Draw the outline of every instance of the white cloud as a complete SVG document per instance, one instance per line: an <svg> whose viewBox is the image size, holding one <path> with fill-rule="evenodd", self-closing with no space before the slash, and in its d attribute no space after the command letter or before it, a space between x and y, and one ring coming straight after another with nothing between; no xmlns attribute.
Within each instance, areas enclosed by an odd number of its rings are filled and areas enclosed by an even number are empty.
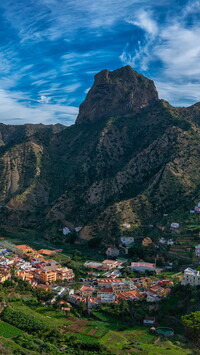
<svg viewBox="0 0 200 355"><path fill-rule="evenodd" d="M47 104L50 103L51 99L51 97L48 97L44 95L41 95L39 100L38 101L38 102Z"/></svg>
<svg viewBox="0 0 200 355"><path fill-rule="evenodd" d="M22 99L22 98L20 93L11 93L5 90L0 90L0 121L4 123L15 124L34 123L38 123L51 124L61 122L64 124L72 124L74 121L78 113L78 108L72 106L52 105L46 102L41 104L36 107L26 105L18 101Z"/></svg>
<svg viewBox="0 0 200 355"><path fill-rule="evenodd" d="M200 100L200 95L198 95L200 84L200 26L198 21L190 21L190 26L188 26L188 17L200 8L200 1L189 2L188 6L182 9L182 12L171 18L168 18L166 22L155 22L152 12L146 11L141 11L135 14L133 19L128 22L142 29L145 33L145 39L143 43L139 42L137 48L131 53L131 44L126 44L125 48L120 56L121 61L125 64L129 64L138 68L142 71L151 71L159 62L160 72L152 78L157 82L160 96L168 100L173 104L187 104L193 100Z"/></svg>
<svg viewBox="0 0 200 355"><path fill-rule="evenodd" d="M127 20L127 22L134 25L139 27L145 31L152 36L154 36L157 34L158 30L157 23L152 19L151 14L152 13L147 10L142 10L138 12L136 18L132 20Z"/></svg>

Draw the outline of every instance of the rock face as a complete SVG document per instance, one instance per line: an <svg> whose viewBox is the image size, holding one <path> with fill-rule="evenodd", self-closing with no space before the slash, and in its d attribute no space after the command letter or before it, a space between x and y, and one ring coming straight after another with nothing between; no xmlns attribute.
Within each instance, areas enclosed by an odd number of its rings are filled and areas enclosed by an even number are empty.
<svg viewBox="0 0 200 355"><path fill-rule="evenodd" d="M153 82L142 75L137 73L130 66L126 66L111 72L108 70L103 70L95 76L94 84L88 93L86 99L80 106L79 114L75 123L95 122L101 118L124 115L134 113L154 102L158 99L158 94Z"/></svg>
<svg viewBox="0 0 200 355"><path fill-rule="evenodd" d="M158 100L156 89L151 81L136 73L129 66L112 72L105 70L96 76L94 85L80 109L76 124L69 127L36 125L14 126L0 125L0 225L21 226L40 229L51 238L62 238L60 231L64 225L69 227L82 226L81 237L86 239L97 236L107 239L109 243L119 236L121 224L128 223L136 227L142 224L157 223L165 212L177 216L178 211L193 208L194 203L200 199L200 170L199 166L200 146L200 103L186 108L176 108L162 100Z"/></svg>

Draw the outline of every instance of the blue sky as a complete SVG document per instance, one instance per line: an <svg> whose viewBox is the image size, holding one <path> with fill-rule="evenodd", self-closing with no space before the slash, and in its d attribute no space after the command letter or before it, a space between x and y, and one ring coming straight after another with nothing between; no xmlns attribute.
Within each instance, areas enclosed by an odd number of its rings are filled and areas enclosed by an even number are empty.
<svg viewBox="0 0 200 355"><path fill-rule="evenodd" d="M155 81L160 97L177 106L187 106L200 100L200 1L181 0L45 0L5 0L0 6L0 121L8 124L41 123L49 124L58 122L68 125L73 123L77 115L79 106L93 82L93 77L99 70L106 69L113 70L127 64L131 65L134 69Z"/></svg>

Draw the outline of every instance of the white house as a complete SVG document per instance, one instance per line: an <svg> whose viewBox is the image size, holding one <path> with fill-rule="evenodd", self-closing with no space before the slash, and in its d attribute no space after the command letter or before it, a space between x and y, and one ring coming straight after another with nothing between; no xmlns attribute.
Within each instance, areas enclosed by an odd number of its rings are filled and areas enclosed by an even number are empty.
<svg viewBox="0 0 200 355"><path fill-rule="evenodd" d="M144 321L143 319L143 324L144 326L148 326L153 327L151 326L155 325L156 320L155 317L145 317Z"/></svg>
<svg viewBox="0 0 200 355"><path fill-rule="evenodd" d="M184 270L184 275L181 281L182 286L183 285L187 285L188 284L192 286L196 286L200 285L200 272L196 270L190 269L192 268L188 268Z"/></svg>
<svg viewBox="0 0 200 355"><path fill-rule="evenodd" d="M130 229L131 228L131 224L129 223L125 223L121 225L123 228Z"/></svg>
<svg viewBox="0 0 200 355"><path fill-rule="evenodd" d="M200 244L196 246L195 247L195 253L197 257L200 257Z"/></svg>
<svg viewBox="0 0 200 355"><path fill-rule="evenodd" d="M116 298L115 294L110 292L111 293L107 292L108 293L104 292L100 292L98 293L98 297L100 297L101 301L101 303L110 303L114 302Z"/></svg>
<svg viewBox="0 0 200 355"><path fill-rule="evenodd" d="M171 223L171 228L176 229L177 229L181 226L180 225L179 223L172 222L174 223Z"/></svg>
<svg viewBox="0 0 200 355"><path fill-rule="evenodd" d="M64 227L63 230L63 235L65 235L65 236L69 234L70 233L72 232L68 229L70 228Z"/></svg>
<svg viewBox="0 0 200 355"><path fill-rule="evenodd" d="M127 246L133 243L134 243L134 237L130 237L122 236L120 239L122 243L126 245Z"/></svg>
<svg viewBox="0 0 200 355"><path fill-rule="evenodd" d="M159 242L162 244L172 245L171 246L175 243L174 242L172 239L166 239L162 237L163 238L160 238Z"/></svg>
<svg viewBox="0 0 200 355"><path fill-rule="evenodd" d="M79 232L83 229L82 228L80 225L79 227L75 227L74 230L77 234Z"/></svg>
<svg viewBox="0 0 200 355"><path fill-rule="evenodd" d="M113 248L109 247L111 248L107 248L106 253L107 256L116 257L119 255L119 250L117 248Z"/></svg>

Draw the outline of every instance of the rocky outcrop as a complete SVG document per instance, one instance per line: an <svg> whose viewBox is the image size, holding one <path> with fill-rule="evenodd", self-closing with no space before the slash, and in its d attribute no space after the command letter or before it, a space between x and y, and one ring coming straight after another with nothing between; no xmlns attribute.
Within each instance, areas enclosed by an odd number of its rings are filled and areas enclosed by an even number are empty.
<svg viewBox="0 0 200 355"><path fill-rule="evenodd" d="M125 66L112 72L108 70L103 70L95 76L94 84L88 93L86 99L80 106L79 114L76 121L77 124L88 122L95 122L99 119L112 116L114 117L134 113L149 105L158 99L158 94L153 81L136 72L129 66Z"/></svg>
<svg viewBox="0 0 200 355"><path fill-rule="evenodd" d="M13 126L0 125L0 207L3 206L0 216L0 223L33 228L40 228L51 237L62 237L62 226L82 226L81 237L87 239L97 235L113 242L121 225L127 222L134 226L156 222L163 213L176 213L177 209L189 207L190 203L199 199L200 183L199 155L200 137L200 104L185 108L175 108L163 100L159 100L153 82L137 73L128 66L112 72L106 70L96 75L94 85L80 109L76 124L70 127L37 125Z"/></svg>

